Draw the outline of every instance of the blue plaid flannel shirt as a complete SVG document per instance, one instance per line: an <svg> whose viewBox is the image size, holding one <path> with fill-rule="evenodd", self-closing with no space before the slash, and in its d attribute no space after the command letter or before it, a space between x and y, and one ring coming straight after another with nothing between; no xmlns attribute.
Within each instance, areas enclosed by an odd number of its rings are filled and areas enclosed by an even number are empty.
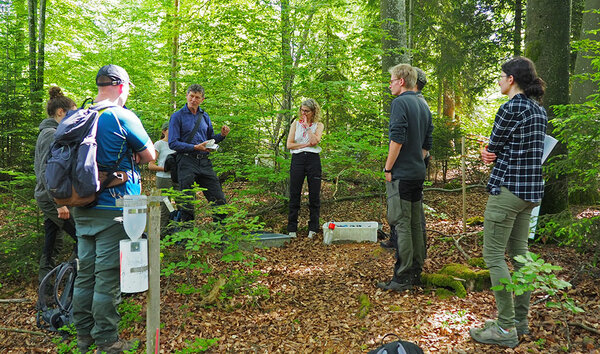
<svg viewBox="0 0 600 354"><path fill-rule="evenodd" d="M544 189L544 183L542 175L542 158L546 128L548 119L545 109L536 102L528 98L523 94L518 94L500 107L496 115L493 129L489 140L488 151L496 154L497 159L486 188L490 194L495 195L500 194L500 189L503 185L514 194L524 200L537 203L542 200Z"/></svg>

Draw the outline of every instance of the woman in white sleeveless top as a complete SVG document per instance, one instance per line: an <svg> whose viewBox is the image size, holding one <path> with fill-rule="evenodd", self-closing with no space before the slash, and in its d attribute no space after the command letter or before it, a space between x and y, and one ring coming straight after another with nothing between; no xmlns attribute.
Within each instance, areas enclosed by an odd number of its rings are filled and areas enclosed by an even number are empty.
<svg viewBox="0 0 600 354"><path fill-rule="evenodd" d="M309 208L310 212L308 237L312 238L319 230L320 201L321 171L320 153L321 149L318 145L320 141L324 127L320 121L321 111L319 104L313 99L307 99L301 103L298 120L292 123L287 140L287 146L292 155L290 170L290 191L289 210L287 230L290 236L295 237L298 229L298 213L300 208L301 194L304 179L307 179L309 194Z"/></svg>

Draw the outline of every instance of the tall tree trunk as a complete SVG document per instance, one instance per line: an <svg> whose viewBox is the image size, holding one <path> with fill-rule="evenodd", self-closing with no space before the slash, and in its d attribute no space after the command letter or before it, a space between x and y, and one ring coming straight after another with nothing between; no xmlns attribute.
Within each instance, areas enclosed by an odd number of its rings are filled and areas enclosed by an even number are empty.
<svg viewBox="0 0 600 354"><path fill-rule="evenodd" d="M521 36L522 28L522 19L523 9L522 0L515 0L515 10L514 8L515 16L515 25L513 43L513 52L515 56L521 56L521 52L522 34Z"/></svg>
<svg viewBox="0 0 600 354"><path fill-rule="evenodd" d="M591 80L589 74L597 72L598 69L593 66L591 57L595 53L589 52L577 51L574 69L574 75L582 75L585 77L573 79L570 100L570 104L581 104L588 101L587 97L598 92L598 83ZM583 12L580 39L600 42L600 35L597 31L600 21L600 14L593 11L600 9L600 0L585 0L585 11ZM600 200L600 196L598 192L598 186L597 184L588 190L575 192L570 194L569 199L576 203L585 204L595 204Z"/></svg>
<svg viewBox="0 0 600 354"><path fill-rule="evenodd" d="M442 115L448 118L450 122L454 122L455 118L455 109L456 104L454 92L452 85L447 81L449 80L444 79L443 84L443 108Z"/></svg>
<svg viewBox="0 0 600 354"><path fill-rule="evenodd" d="M306 19L300 22L305 24L296 52L294 53L292 49L292 31L290 19L290 5L289 0L282 0L281 5L281 25L282 41L281 45L282 67L282 98L280 102L280 109L275 124L272 140L272 148L276 157L279 151L279 145L281 141L286 139L292 119L292 103L293 99L292 90L295 77L295 71L298 67L303 56L303 52L307 42L313 17L317 9L316 5L310 9Z"/></svg>
<svg viewBox="0 0 600 354"><path fill-rule="evenodd" d="M382 59L382 81L386 83L389 78L389 74L388 70L392 67L400 63L409 63L410 59L407 47L406 10L404 0L380 0L380 15L382 28L384 32L384 36L382 39L382 48L383 52ZM384 96L383 105L384 112L389 113L390 106L392 99L386 88Z"/></svg>
<svg viewBox="0 0 600 354"><path fill-rule="evenodd" d="M28 0L28 21L29 43L29 83L30 91L29 96L30 112L30 116L33 122L36 117L36 112L37 86L36 82L37 74L36 60L37 56L36 49L36 27L37 23L36 19L37 3L35 0Z"/></svg>
<svg viewBox="0 0 600 354"><path fill-rule="evenodd" d="M412 66L412 59L413 59L411 50L413 49L413 44L412 40L413 32L412 33L413 27L413 0L406 0L408 11L406 16L408 25L407 29L407 42L408 58L409 62Z"/></svg>
<svg viewBox="0 0 600 354"><path fill-rule="evenodd" d="M45 57L45 38L46 30L45 32L46 9L46 0L40 0L39 9L38 41L37 66L37 71L35 85L35 109L34 116L40 117L43 112L43 106L42 101L43 93Z"/></svg>
<svg viewBox="0 0 600 354"><path fill-rule="evenodd" d="M572 3L571 8L571 42L580 40L582 33L582 25L584 9L586 5L587 0L571 0ZM576 51L572 51L570 58L570 71L572 75L575 71L575 68L577 57L578 56ZM587 10L598 10L597 6L596 8L587 8ZM598 26L589 29L590 30L597 30ZM598 25L598 23L594 24Z"/></svg>
<svg viewBox="0 0 600 354"><path fill-rule="evenodd" d="M550 106L554 105L567 104L569 100L569 60L570 50L569 46L570 16L570 1L560 0L528 0L527 7L525 50L526 56L533 60L536 66L538 73L547 84L546 92L543 102L550 120L555 116ZM556 178L548 177L546 185L545 194L541 207L541 214L557 213L566 209L568 205L567 180L566 176L562 175ZM566 147L559 143L552 154L566 154ZM547 133L552 134L553 126L549 122Z"/></svg>
<svg viewBox="0 0 600 354"><path fill-rule="evenodd" d="M281 0L281 54L282 76L281 80L282 86L282 97L280 103L280 111L277 118L272 141L272 148L276 156L279 150L279 137L281 133L282 126L284 122L289 122L291 115L291 89L293 81L293 73L292 68L293 62L291 44L292 31L290 21L290 4L289 0Z"/></svg>
<svg viewBox="0 0 600 354"><path fill-rule="evenodd" d="M179 0L174 0L173 9L173 29L171 61L170 66L170 78L169 80L171 105L174 111L177 109L177 103L176 99L177 93L178 60L179 54Z"/></svg>
<svg viewBox="0 0 600 354"><path fill-rule="evenodd" d="M600 14L593 11L600 8L600 0L585 0L585 11L583 15L580 39L587 40L600 41L600 34L594 31L598 29L600 21ZM580 104L586 102L588 96L598 92L598 83L591 80L590 76L585 78L573 80L570 101L573 104ZM576 57L574 74L579 75L588 75L598 70L593 67L591 56L595 54L591 52L576 52Z"/></svg>

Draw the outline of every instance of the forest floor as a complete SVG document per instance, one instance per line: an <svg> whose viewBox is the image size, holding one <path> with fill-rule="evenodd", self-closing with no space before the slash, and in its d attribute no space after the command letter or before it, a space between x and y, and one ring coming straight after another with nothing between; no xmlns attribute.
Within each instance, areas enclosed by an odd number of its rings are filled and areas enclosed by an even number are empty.
<svg viewBox="0 0 600 354"><path fill-rule="evenodd" d="M206 352L213 353L364 353L379 346L384 335L393 332L404 340L415 342L427 352L462 353L553 353L566 351L568 343L564 324L558 310L547 308L542 292L533 293L529 319L531 334L523 337L517 348L509 349L476 343L469 338L469 329L481 325L496 314L494 297L491 291L469 292L465 298L439 299L434 289L418 288L401 293L381 291L374 284L391 277L395 254L381 248L377 243L323 245L321 234L311 240L306 237L307 231L301 229L298 236L282 248L256 249L256 253L265 258L257 261L253 268L266 274L257 281L269 290L269 297L254 301L245 296L236 296L208 308L199 306L200 295L185 295L177 291L181 282L200 286L207 281L207 276L199 271L175 274L161 280L161 353L171 353L185 348L198 338L219 340ZM574 284L568 295L586 312L568 316L572 353L600 353L600 269L590 265L590 255L580 254L571 248L533 242L531 251L540 254L545 261L563 267L557 276ZM0 353L55 353L58 347L52 342L53 334L37 329L35 317L36 285L33 281L29 284L3 284L2 294L10 293L10 297L28 299L25 303L0 303L1 326L27 332L0 330ZM427 227L429 231L428 252L424 272L435 272L448 263L466 263L463 255L458 251L449 235L459 235L462 227L462 195L455 192L427 191L424 202L436 211L427 215ZM321 215L323 220L350 221L378 221L384 223L384 230L389 230L385 220L385 205L382 196L338 202L323 202ZM472 188L467 193L467 217L482 216L487 196L482 188ZM481 235L475 234L461 239L461 246L471 257L481 257ZM275 210L264 216L268 226L276 232L282 231L286 221L285 211ZM121 334L124 338L145 339L145 319L130 324ZM220 261L217 253L209 260L214 269L231 266ZM145 305L146 294L135 294L126 300ZM323 201L331 197L333 186L324 186ZM307 222L307 208L303 207L300 218L302 226ZM482 230L481 226L468 227L468 232Z"/></svg>

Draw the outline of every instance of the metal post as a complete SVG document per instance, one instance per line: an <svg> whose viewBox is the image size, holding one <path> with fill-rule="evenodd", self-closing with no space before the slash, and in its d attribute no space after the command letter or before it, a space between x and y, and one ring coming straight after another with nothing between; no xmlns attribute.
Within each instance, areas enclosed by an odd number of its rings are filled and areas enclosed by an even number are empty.
<svg viewBox="0 0 600 354"><path fill-rule="evenodd" d="M164 197L158 195L159 191L153 191L152 196L148 196L149 206L148 235L148 253L149 275L149 286L147 302L146 349L147 354L154 354L159 352L160 344L159 340L160 328L160 231L161 203Z"/></svg>

